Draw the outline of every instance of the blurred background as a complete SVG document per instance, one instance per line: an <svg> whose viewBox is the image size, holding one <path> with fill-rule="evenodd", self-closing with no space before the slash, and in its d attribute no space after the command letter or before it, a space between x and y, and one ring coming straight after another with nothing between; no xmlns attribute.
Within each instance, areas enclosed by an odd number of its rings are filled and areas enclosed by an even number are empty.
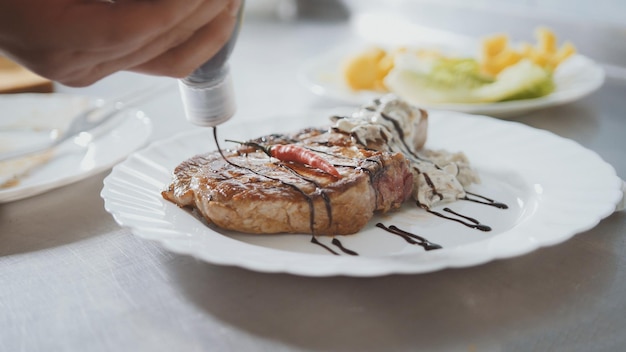
<svg viewBox="0 0 626 352"><path fill-rule="evenodd" d="M246 7L248 20L278 20L285 21L302 20L349 21L356 27L363 24L362 19L368 16L395 16L407 21L431 28L443 30L476 38L497 32L506 32L516 40L532 40L534 26L542 25L549 26L557 33L567 33L567 39L575 43L580 53L609 66L610 74L624 74L618 69L626 67L626 22L623 15L626 11L626 1L620 0L462 0L267 0L247 0Z"/></svg>
<svg viewBox="0 0 626 352"><path fill-rule="evenodd" d="M388 45L397 44L398 40L430 41L430 43L447 42L456 39L468 45L471 39L478 41L488 35L506 32L513 42L533 41L534 29L539 26L546 26L553 30L559 40L572 41L579 53L590 58L603 66L607 75L619 78L626 78L626 22L622 16L626 11L626 1L620 0L399 0L245 0L245 22L255 22L263 28L281 22L284 28L293 28L292 36L302 36L301 29L310 26L328 33L325 37L313 39L319 41L313 46L330 48L360 39L370 42L383 42ZM0 56L0 93L35 92L45 92L54 90L51 82L19 69ZM413 28L420 27L422 34L404 33L398 25L402 21ZM304 38L297 49L303 51L310 50ZM249 36L271 35L258 28ZM391 24L398 28L386 28ZM346 25L350 30L347 34ZM239 56L235 49L235 56Z"/></svg>

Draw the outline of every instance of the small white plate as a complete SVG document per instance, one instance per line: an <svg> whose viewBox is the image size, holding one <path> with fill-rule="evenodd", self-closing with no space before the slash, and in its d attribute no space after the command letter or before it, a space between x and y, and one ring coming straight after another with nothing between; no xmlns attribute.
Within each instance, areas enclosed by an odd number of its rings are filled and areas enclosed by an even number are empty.
<svg viewBox="0 0 626 352"><path fill-rule="evenodd" d="M575 101L597 90L604 83L605 73L601 66L584 56L577 54L561 64L554 73L555 91L547 96L531 99L492 103L470 104L422 104L421 107L428 109L445 110L492 116L502 118L509 118L522 115L540 109L557 106ZM385 93L370 91L355 91L349 88L343 79L342 66L346 58L359 52L364 48L363 44L355 45L348 44L340 48L330 51L304 63L298 72L298 80L313 93L347 103L361 105Z"/></svg>
<svg viewBox="0 0 626 352"><path fill-rule="evenodd" d="M613 212L622 197L621 182L614 169L593 152L573 142L550 133L513 122L460 113L435 111L431 113L428 148L464 151L483 180L471 190L507 204L509 210L462 201L446 205L451 209L477 219L493 228L491 232L483 232L427 213L411 204L398 211L376 217L361 231L355 235L337 237L347 248L358 252L359 256L343 254L331 243L332 237L317 237L320 241L342 255L333 255L320 246L310 243L311 235L253 235L237 233L209 226L194 214L163 199L160 193L170 182L173 169L186 158L215 149L206 143L212 139L210 130L192 131L157 142L135 153L114 168L105 181L101 194L106 208L120 225L130 228L133 233L145 239L155 240L173 252L191 255L214 264L233 265L263 272L279 272L310 276L375 276L396 273L423 273L450 267L464 267L528 253L539 247L563 242L576 234L594 227L599 221ZM255 124L229 122L219 128L219 139L230 138L239 139L327 124L327 113L309 113L300 115L255 120ZM426 251L376 227L378 222L399 227L441 245L443 249ZM435 209L443 212L443 206Z"/></svg>
<svg viewBox="0 0 626 352"><path fill-rule="evenodd" d="M122 109L114 119L91 134L84 134L73 140L69 140L49 152L8 161L0 162L0 203L13 201L36 195L83 179L109 168L146 143L152 131L151 120L140 111L131 109ZM42 143L49 139L49 134L64 130L73 116L79 112L97 103L96 99L65 94L53 93L51 94L21 94L0 96L0 109L3 115L0 125L0 151L7 151L24 147L31 143Z"/></svg>

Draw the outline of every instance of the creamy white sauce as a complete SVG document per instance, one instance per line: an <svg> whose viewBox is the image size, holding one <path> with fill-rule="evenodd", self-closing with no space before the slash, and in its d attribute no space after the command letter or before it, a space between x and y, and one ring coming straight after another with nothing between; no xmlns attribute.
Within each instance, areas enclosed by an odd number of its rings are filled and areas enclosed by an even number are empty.
<svg viewBox="0 0 626 352"><path fill-rule="evenodd" d="M335 117L335 128L352 135L357 141L372 149L386 151L403 153L410 162L414 179L413 198L421 205L429 208L439 203L453 201L466 196L464 187L480 181L477 175L470 167L469 162L463 152L453 153L442 150L434 151L423 148L427 134L427 112L411 105L392 94L388 94L360 108L349 116Z"/></svg>

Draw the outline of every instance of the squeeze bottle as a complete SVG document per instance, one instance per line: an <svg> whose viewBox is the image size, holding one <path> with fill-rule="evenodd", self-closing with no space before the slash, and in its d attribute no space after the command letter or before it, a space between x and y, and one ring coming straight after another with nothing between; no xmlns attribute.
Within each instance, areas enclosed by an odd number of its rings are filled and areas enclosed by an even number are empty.
<svg viewBox="0 0 626 352"><path fill-rule="evenodd" d="M236 109L233 85L229 67L228 60L232 51L238 35L241 23L243 4L243 0L237 18L237 22L230 39L220 50L217 54L186 77L179 80L179 88L187 120L197 125L203 126L214 127L230 119L234 114Z"/></svg>

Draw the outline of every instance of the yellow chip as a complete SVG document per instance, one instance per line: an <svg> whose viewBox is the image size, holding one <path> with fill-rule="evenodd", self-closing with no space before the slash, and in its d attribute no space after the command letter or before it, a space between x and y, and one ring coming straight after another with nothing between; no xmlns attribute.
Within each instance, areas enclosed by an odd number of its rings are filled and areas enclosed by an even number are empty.
<svg viewBox="0 0 626 352"><path fill-rule="evenodd" d="M383 79L391 70L394 66L394 56L392 55L386 55L378 61L377 66L378 79Z"/></svg>
<svg viewBox="0 0 626 352"><path fill-rule="evenodd" d="M550 67L551 59L551 55L548 53L541 51L535 49L535 50L531 51L529 55L526 57L528 58L533 62L538 65L542 67Z"/></svg>
<svg viewBox="0 0 626 352"><path fill-rule="evenodd" d="M508 44L508 36L505 34L495 34L484 39L482 44L482 49L483 57L492 57L497 55L507 48Z"/></svg>
<svg viewBox="0 0 626 352"><path fill-rule="evenodd" d="M555 66L561 63L574 54L575 54L576 50L575 46L570 42L564 42L554 56L553 59L556 65Z"/></svg>
<svg viewBox="0 0 626 352"><path fill-rule="evenodd" d="M522 55L514 50L508 49L499 54L497 57L495 57L497 63L504 68L504 67L516 64L518 62L522 59Z"/></svg>
<svg viewBox="0 0 626 352"><path fill-rule="evenodd" d="M537 46L540 51L551 54L556 52L557 48L557 42L556 35L549 29L545 27L538 27L535 33L537 40Z"/></svg>
<svg viewBox="0 0 626 352"><path fill-rule="evenodd" d="M522 56L526 57L530 56L533 51L535 50L533 46L529 43L525 42L520 43L520 47L519 51Z"/></svg>
<svg viewBox="0 0 626 352"><path fill-rule="evenodd" d="M521 54L511 49L505 49L497 55L488 59L483 61L483 71L489 74L494 76L498 74L503 70L508 67L515 64L520 61L523 57Z"/></svg>
<svg viewBox="0 0 626 352"><path fill-rule="evenodd" d="M345 81L351 89L358 90L376 90L378 85L376 82L380 80L379 67L379 62L386 56L386 52L379 48L372 48L348 60L343 69Z"/></svg>

